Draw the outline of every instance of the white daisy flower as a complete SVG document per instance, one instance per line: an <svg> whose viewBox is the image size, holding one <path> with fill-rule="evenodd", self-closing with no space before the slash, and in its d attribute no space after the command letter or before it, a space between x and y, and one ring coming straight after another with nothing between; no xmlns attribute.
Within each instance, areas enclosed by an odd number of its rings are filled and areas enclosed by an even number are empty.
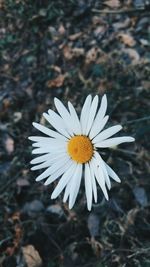
<svg viewBox="0 0 150 267"><path fill-rule="evenodd" d="M96 149L112 147L125 142L132 142L136 139L128 136L122 137L111 137L121 130L123 126L119 125L113 126L107 129L103 130L110 116L106 115L107 103L107 99L105 94L102 98L100 108L98 108L98 104L99 100L97 95L92 99L91 95L88 95L85 101L79 118L72 104L68 101L68 110L59 99L55 98L54 101L58 114L49 108L48 113L43 114L44 117L54 129L50 129L38 123L33 123L34 127L46 135L46 137L34 136L28 138L34 142L32 146L36 148L31 152L34 154L44 154L32 160L31 163L36 165L30 169L35 170L47 168L43 173L36 178L36 181L40 181L46 179L44 184L48 185L57 179L60 178L60 179L51 196L52 199L57 198L60 193L64 190L64 196L63 201L66 202L69 198L69 208L71 209L75 203L80 186L82 175L84 179L88 210L91 210L93 198L97 202L97 182L101 188L106 199L108 200L107 188L110 190L111 186L110 177L117 182L121 182L116 173L105 162L97 151Z"/></svg>

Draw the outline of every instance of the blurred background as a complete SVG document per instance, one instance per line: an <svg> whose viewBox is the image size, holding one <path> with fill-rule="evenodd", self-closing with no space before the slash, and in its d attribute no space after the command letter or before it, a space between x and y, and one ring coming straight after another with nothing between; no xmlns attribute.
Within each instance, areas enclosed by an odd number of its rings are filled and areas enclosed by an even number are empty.
<svg viewBox="0 0 150 267"><path fill-rule="evenodd" d="M22 0L0 0L0 66L1 70L0 79L0 221L0 267L7 267L114 267L150 267L150 205L149 198L150 186L149 177L150 165L149 146L150 114L148 113L150 101L150 60L149 43L150 31L149 20L150 2L142 0L108 0L104 1L92 0L42 0L36 1ZM32 126L33 121L45 124L42 114L50 108L54 108L53 99L56 95L65 105L69 99L80 113L85 97L89 94L102 96L106 92L108 99L108 113L110 117L108 126L118 123L123 125L124 133L136 138L136 142L132 144L123 144L115 149L101 150L101 155L113 168L122 180L122 184L112 183L109 202L104 200L100 190L98 204L94 204L91 212L87 211L83 184L73 210L69 210L67 205L62 203L61 195L56 201L49 198L55 184L46 187L41 183L36 183L35 178L40 172L30 172L31 144L26 137L37 133Z"/></svg>

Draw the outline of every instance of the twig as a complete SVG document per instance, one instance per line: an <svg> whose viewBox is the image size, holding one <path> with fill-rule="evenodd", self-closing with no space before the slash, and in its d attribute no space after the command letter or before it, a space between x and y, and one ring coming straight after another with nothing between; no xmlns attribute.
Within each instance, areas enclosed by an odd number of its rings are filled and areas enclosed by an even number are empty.
<svg viewBox="0 0 150 267"><path fill-rule="evenodd" d="M134 8L126 10L121 9L119 10L104 10L92 9L92 12L97 13L112 14L117 14L128 13L139 12L146 11L146 8L142 8L142 7L137 9L135 8Z"/></svg>
<svg viewBox="0 0 150 267"><path fill-rule="evenodd" d="M115 148L116 151L122 152L126 154L133 155L137 156L138 154L138 153L130 151L131 150L124 150L119 148Z"/></svg>
<svg viewBox="0 0 150 267"><path fill-rule="evenodd" d="M137 249L136 252L126 257L130 259L131 258L138 255L147 253L150 249L150 248L140 248L139 251Z"/></svg>
<svg viewBox="0 0 150 267"><path fill-rule="evenodd" d="M123 124L125 125L126 124L137 123L135 122L145 121L150 119L150 116L147 116L145 117L133 120L128 121Z"/></svg>

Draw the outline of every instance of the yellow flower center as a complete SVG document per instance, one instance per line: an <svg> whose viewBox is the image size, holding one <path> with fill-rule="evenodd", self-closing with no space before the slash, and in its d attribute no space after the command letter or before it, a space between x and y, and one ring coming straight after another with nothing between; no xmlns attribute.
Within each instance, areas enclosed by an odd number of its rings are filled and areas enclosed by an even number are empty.
<svg viewBox="0 0 150 267"><path fill-rule="evenodd" d="M69 154L72 159L79 163L85 163L89 161L92 158L94 149L92 144L90 140L87 136L80 135L72 137L70 140L69 140L67 149Z"/></svg>

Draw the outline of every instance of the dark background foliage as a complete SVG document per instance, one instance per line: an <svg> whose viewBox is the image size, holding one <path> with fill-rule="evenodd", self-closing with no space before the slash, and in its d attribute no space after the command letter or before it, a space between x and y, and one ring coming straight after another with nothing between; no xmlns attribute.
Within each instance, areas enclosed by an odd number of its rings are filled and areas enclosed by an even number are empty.
<svg viewBox="0 0 150 267"><path fill-rule="evenodd" d="M150 241L150 217L149 194L150 190L149 175L150 168L149 163L149 93L150 86L149 49L149 15L150 5L149 1L138 0L128 1L115 0L101 1L85 0L50 1L46 0L40 1L0 0L0 54L1 58L0 95L0 228L0 266L7 267L54 267L58 266L71 267L135 267L150 267ZM114 169L119 175L122 181L121 185L114 182L110 194L110 201L106 202L99 190L99 203L95 205L90 213L86 210L86 203L83 184L74 209L70 211L67 205L62 203L61 195L55 202L50 199L50 195L54 186L45 187L40 183L35 182L36 173L30 172L31 145L27 137L36 133L32 126L32 121L45 123L41 114L50 107L54 108L52 99L56 96L66 103L69 99L80 113L84 99L89 94L102 96L106 92L109 104L108 113L111 118L108 124L122 123L125 133L135 137L137 141L133 144L123 144L115 149L101 151L103 157Z"/></svg>

